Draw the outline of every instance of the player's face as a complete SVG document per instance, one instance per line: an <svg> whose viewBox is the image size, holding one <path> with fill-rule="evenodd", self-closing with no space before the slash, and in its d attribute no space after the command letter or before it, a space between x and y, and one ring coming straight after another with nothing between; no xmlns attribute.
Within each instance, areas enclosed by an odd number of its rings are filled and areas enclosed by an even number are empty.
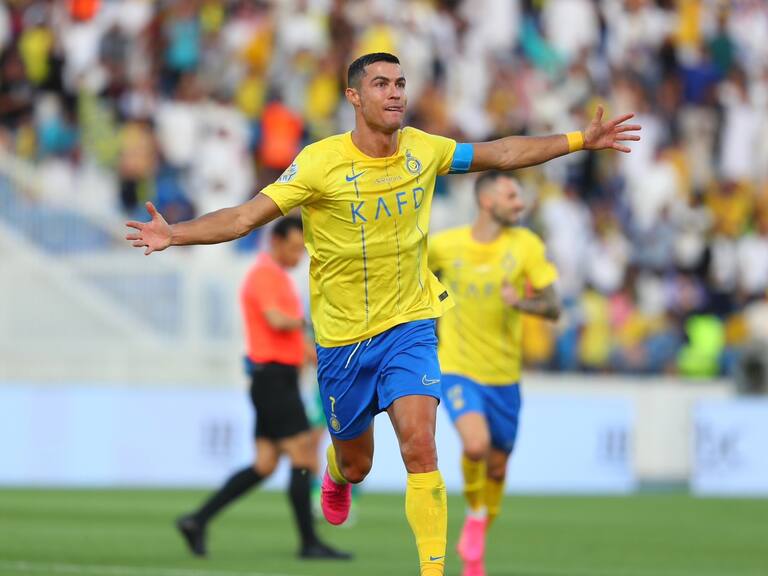
<svg viewBox="0 0 768 576"><path fill-rule="evenodd" d="M366 123L371 127L386 133L393 133L402 127L405 116L407 101L405 86L406 82L399 65L387 62L376 62L366 66L359 90L352 88L348 89L348 99L361 113Z"/></svg>
<svg viewBox="0 0 768 576"><path fill-rule="evenodd" d="M272 241L273 249L273 255L280 265L287 268L292 268L298 265L304 254L304 242L302 232L296 229L292 229L285 238L273 237Z"/></svg>
<svg viewBox="0 0 768 576"><path fill-rule="evenodd" d="M525 205L522 196L522 191L517 181L510 178L502 177L496 180L491 213L496 221L505 226L510 226L516 224L520 219L525 209Z"/></svg>

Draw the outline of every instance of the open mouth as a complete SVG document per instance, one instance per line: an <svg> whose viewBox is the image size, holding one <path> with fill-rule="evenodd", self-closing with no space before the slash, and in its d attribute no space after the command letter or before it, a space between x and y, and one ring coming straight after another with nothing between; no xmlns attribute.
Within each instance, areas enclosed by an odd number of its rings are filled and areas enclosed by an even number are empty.
<svg viewBox="0 0 768 576"><path fill-rule="evenodd" d="M400 113L404 112L404 108L401 106L392 106L390 107L386 107L385 110L391 112L398 112Z"/></svg>

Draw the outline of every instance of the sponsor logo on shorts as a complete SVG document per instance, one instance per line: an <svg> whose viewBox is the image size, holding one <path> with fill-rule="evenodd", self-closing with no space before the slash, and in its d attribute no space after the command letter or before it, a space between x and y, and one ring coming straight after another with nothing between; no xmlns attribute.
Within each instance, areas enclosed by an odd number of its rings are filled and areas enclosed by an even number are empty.
<svg viewBox="0 0 768 576"><path fill-rule="evenodd" d="M335 413L336 398L332 396L329 396L330 408L331 416L329 420L329 424L331 429L335 432L339 432L341 428L341 424Z"/></svg>

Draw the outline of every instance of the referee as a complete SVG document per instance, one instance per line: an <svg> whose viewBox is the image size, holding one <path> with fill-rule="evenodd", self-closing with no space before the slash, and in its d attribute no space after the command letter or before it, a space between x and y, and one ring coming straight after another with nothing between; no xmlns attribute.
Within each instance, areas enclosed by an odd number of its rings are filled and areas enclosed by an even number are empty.
<svg viewBox="0 0 768 576"><path fill-rule="evenodd" d="M304 246L301 219L287 216L272 227L270 249L261 254L247 276L241 291L241 301L248 342L248 364L251 377L250 397L257 415L255 431L255 460L253 464L237 472L196 511L177 519L177 526L194 556L206 556L206 527L219 511L270 476L276 467L282 454L288 455L292 468L288 492L301 540L299 557L305 559L349 559L351 555L336 550L320 541L314 529L310 498L311 478L316 458L310 430L298 386L300 368L313 350L308 348L304 339L304 315L295 285L286 271L299 263L304 253Z"/></svg>

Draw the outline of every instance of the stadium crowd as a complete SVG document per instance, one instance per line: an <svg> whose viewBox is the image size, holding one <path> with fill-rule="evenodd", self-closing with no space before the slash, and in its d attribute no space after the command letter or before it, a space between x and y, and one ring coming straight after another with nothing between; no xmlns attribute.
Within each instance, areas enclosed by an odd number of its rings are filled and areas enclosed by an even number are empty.
<svg viewBox="0 0 768 576"><path fill-rule="evenodd" d="M561 275L558 286L567 313L557 326L527 318L525 352L528 364L546 369L648 373L672 372L704 377L743 370L745 353L768 340L768 139L760 137L768 132L768 2L759 0L193 0L9 0L0 5L0 148L38 165L43 201L99 212L135 214L148 198L173 222L241 201L281 174L304 144L352 127L352 111L343 99L346 65L361 52L388 51L399 55L408 79L409 124L462 141L488 140L500 135L563 132L583 126L599 103L613 113L635 111L644 139L629 155L579 153L518 174L530 196L529 225L542 234ZM472 204L467 176L441 180L433 223L435 229L469 220L463 208Z"/></svg>

